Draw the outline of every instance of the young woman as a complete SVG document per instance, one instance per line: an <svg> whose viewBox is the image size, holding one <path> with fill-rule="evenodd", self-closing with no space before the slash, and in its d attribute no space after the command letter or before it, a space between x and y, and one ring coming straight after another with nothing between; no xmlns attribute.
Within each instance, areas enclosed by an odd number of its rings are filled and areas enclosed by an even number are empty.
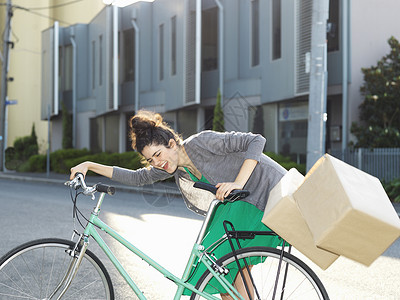
<svg viewBox="0 0 400 300"><path fill-rule="evenodd" d="M287 171L263 153L265 139L260 135L249 133L233 132L219 133L211 131L203 131L184 140L165 123L160 115L147 111L140 111L130 119L130 135L133 149L137 150L146 159L150 166L136 170L130 170L114 166L107 166L91 162L85 162L76 166L71 169L71 180L78 171L86 175L89 170L125 184L139 186L156 182L174 176L186 204L188 208L199 214L205 214L212 199L207 192L193 188L193 183L197 180L213 184L218 188L216 198L222 201L233 189L245 189L250 191L250 196L242 200L218 206L214 219L209 227L210 231L203 241L203 245L208 246L222 236L224 232L222 220L230 220L234 225L236 230L269 230L261 221L270 190L276 185ZM242 243L242 248L260 244L272 247L276 247L280 242L278 238L261 236L251 240L247 240ZM218 258L231 251L229 244L225 242L213 252ZM206 268L199 266L190 281L195 284ZM234 284L241 285L241 276L237 276ZM225 290L217 288L214 292L217 293ZM228 295L223 295L223 299L229 299ZM190 290L184 292L190 294Z"/></svg>

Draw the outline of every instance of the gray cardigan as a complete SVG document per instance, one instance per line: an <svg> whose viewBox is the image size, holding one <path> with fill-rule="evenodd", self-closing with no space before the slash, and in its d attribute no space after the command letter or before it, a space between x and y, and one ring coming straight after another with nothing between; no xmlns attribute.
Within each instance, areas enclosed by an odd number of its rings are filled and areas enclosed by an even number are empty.
<svg viewBox="0 0 400 300"><path fill-rule="evenodd" d="M211 131L204 131L190 137L182 142L190 159L203 176L212 184L216 184L220 182L234 182L245 159L253 159L259 161L244 188L250 191L250 196L243 200L254 205L259 209L263 211L266 205L270 190L276 185L287 171L277 163L262 153L266 140L261 135L249 133L233 132L220 133ZM156 182L174 176L177 184L182 194L188 208L199 214L204 215L207 210L210 203L215 197L209 192L193 188L193 182L185 171L178 169L174 174L170 174L162 170L151 167L134 170L130 170L118 167L113 167L113 172L112 179L125 184L139 186Z"/></svg>

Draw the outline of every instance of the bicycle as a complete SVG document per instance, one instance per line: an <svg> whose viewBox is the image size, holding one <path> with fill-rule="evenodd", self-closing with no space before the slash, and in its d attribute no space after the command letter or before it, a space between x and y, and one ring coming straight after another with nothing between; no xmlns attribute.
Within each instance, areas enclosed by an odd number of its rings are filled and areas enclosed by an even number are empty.
<svg viewBox="0 0 400 300"><path fill-rule="evenodd" d="M108 257L139 299L147 299L120 263L99 234L97 228L105 232L178 286L174 299L180 299L185 288L192 292L190 299L219 299L217 294L210 294L206 290L214 280L235 300L248 298L255 299L330 299L323 285L314 272L303 262L290 253L291 246L282 241L282 246L278 249L261 246L246 248L240 248L240 240L252 238L256 235L277 235L273 232L243 231L235 231L234 225L227 221L224 222L225 234L207 249L201 244L216 207L225 203L218 200L212 201L181 278L175 276L134 246L106 224L100 220L99 215L105 195L113 195L116 189L111 186L100 184L87 187L82 174L78 174L74 179L65 183L71 190L71 198L73 202L74 224L77 219L84 229L83 234L74 229L71 240L67 240L52 238L35 240L21 245L8 252L0 260L0 299L114 299L114 291L110 276L103 264L88 248L90 237L96 242ZM83 225L79 217L84 217L77 207L77 199L79 195L90 196L94 201L96 192L101 193L89 219L85 219L87 224ZM235 265L241 275L246 268L250 276L249 282L245 281L247 295L241 295L231 283L234 278L230 278L231 269ZM213 256L213 250L223 242L230 242L233 252L219 258ZM195 285L188 283L189 278L199 264L204 264L207 269ZM245 198L250 192L236 189L227 197L227 201L233 201ZM195 186L215 193L216 187L198 182ZM259 263L254 265L256 259Z"/></svg>

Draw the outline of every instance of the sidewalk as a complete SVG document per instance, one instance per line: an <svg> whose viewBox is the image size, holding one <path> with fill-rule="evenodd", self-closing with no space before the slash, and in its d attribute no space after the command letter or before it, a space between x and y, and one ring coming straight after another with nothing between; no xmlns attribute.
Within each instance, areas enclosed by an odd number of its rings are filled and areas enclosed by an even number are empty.
<svg viewBox="0 0 400 300"><path fill-rule="evenodd" d="M117 191L160 194L162 195L167 194L173 196L181 197L181 195L175 183L171 182L160 182L140 187L130 186L124 185L101 176L86 176L86 180L87 184L93 185L100 182L104 184L111 185L115 187ZM48 177L46 173L30 173L8 172L0 172L0 179L7 179L25 181L46 183L53 184L63 184L69 180L69 175L66 174L50 173ZM400 219L400 203L392 203L395 209Z"/></svg>
<svg viewBox="0 0 400 300"><path fill-rule="evenodd" d="M168 195L180 197L181 195L178 188L174 182L159 182L149 185L139 187L133 186L129 186L113 181L108 178L101 176L86 176L85 180L88 185L93 185L100 182L104 184L111 185L116 188L116 191L134 192L143 193L168 194ZM69 181L69 174L49 173L51 174L43 173L31 173L9 172L0 172L0 180L3 179L17 180L21 181L36 182L51 184L58 184L62 185L67 181Z"/></svg>

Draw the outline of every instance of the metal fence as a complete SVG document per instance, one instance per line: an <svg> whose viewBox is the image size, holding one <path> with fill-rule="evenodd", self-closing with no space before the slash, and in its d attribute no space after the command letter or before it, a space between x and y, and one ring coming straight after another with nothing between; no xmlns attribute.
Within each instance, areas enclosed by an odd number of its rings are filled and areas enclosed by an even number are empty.
<svg viewBox="0 0 400 300"><path fill-rule="evenodd" d="M330 152L331 155L378 178L386 182L390 182L392 180L400 177L400 148L379 148L371 149L359 148L357 149L348 149L344 151L340 150L335 150Z"/></svg>

